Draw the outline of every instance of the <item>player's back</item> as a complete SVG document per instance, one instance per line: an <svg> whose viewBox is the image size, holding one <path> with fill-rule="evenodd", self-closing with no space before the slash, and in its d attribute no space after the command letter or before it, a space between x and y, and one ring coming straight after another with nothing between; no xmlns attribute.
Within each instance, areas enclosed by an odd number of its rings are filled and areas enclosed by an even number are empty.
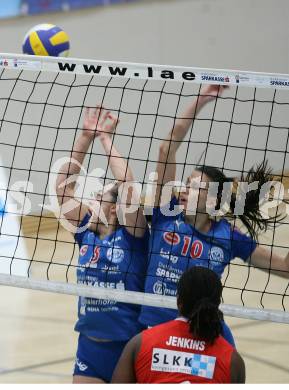
<svg viewBox="0 0 289 390"><path fill-rule="evenodd" d="M230 370L231 366L231 359L234 349L221 335L216 339L212 345L203 340L194 337L190 332L187 320L183 318L178 319L165 323L142 332L142 337L140 349L136 359L135 365L136 377L138 383L180 383L184 382L197 383L231 383L231 378Z"/></svg>

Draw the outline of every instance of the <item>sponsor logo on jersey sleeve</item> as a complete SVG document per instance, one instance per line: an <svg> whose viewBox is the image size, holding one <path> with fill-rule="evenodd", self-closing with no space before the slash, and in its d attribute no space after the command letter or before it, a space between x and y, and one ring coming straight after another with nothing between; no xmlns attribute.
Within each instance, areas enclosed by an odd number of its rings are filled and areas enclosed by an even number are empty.
<svg viewBox="0 0 289 390"><path fill-rule="evenodd" d="M223 263L224 259L224 251L220 247L214 246L210 248L209 254L209 258L210 262L209 266L210 268L216 266L218 266Z"/></svg>

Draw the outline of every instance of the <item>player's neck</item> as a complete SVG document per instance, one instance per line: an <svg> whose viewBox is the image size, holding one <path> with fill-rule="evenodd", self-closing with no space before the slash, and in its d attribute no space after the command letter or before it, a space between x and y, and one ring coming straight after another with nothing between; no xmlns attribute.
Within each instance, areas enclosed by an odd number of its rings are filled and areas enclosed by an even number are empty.
<svg viewBox="0 0 289 390"><path fill-rule="evenodd" d="M190 224L194 226L194 228L203 233L208 233L211 227L212 223L212 222L209 218L208 214L204 214L198 213L196 215L188 216L186 216L185 221Z"/></svg>
<svg viewBox="0 0 289 390"><path fill-rule="evenodd" d="M99 224L98 229L98 234L100 239L102 239L106 237L107 236L111 235L117 228L116 223L118 223L114 220L112 221L108 221L108 226L107 226L103 224Z"/></svg>

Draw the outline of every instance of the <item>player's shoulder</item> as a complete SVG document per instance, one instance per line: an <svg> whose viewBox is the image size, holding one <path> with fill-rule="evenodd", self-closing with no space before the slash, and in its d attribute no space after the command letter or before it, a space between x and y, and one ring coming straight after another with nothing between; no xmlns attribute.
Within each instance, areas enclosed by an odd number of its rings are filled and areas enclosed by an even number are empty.
<svg viewBox="0 0 289 390"><path fill-rule="evenodd" d="M225 218L222 218L216 222L216 226L220 227L218 228L222 228L226 229L232 233L241 234L241 235L245 235L237 225L236 227L236 223L233 219L233 221L229 221Z"/></svg>
<svg viewBox="0 0 289 390"><path fill-rule="evenodd" d="M221 218L221 219L215 222L214 223L212 228L214 235L215 238L226 238L231 236L232 232L232 226L225 218Z"/></svg>
<svg viewBox="0 0 289 390"><path fill-rule="evenodd" d="M219 336L215 341L217 347L219 348L223 351L227 351L229 353L233 352L235 349L235 347L231 344L221 335L219 335Z"/></svg>
<svg viewBox="0 0 289 390"><path fill-rule="evenodd" d="M244 241L242 240L249 241L253 241L252 237L241 230L239 227L235 226L231 226L231 231L233 241L234 240L240 241L238 240Z"/></svg>
<svg viewBox="0 0 289 390"><path fill-rule="evenodd" d="M232 229L232 226L230 222L225 218L222 218L218 220L215 225L220 228Z"/></svg>
<svg viewBox="0 0 289 390"><path fill-rule="evenodd" d="M176 321L174 320L170 320L172 321L168 321L161 324L156 325L147 329L142 332L149 337L153 337L152 336L159 339L165 336L170 330L176 326Z"/></svg>
<svg viewBox="0 0 289 390"><path fill-rule="evenodd" d="M136 245L142 247L147 245L149 240L150 235L150 231L147 225L144 229L143 236L136 236L129 232L125 226L122 225L118 227L118 228L114 235L114 240L119 242L121 246L121 244L126 244L131 246L135 246Z"/></svg>
<svg viewBox="0 0 289 390"><path fill-rule="evenodd" d="M79 225L78 225L75 233L74 236L76 240L79 244L92 244L98 241L98 234L89 228L89 223L90 215L87 213L82 220Z"/></svg>
<svg viewBox="0 0 289 390"><path fill-rule="evenodd" d="M221 218L216 224L217 229L226 231L228 234L233 235L238 235L243 236L246 234L242 232L238 226L236 226L234 222L230 222L225 218Z"/></svg>

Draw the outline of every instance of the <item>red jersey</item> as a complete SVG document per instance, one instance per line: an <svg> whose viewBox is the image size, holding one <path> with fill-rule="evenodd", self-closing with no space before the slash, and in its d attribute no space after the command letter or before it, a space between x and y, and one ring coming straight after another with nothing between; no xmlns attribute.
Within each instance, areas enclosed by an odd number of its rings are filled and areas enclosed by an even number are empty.
<svg viewBox="0 0 289 390"><path fill-rule="evenodd" d="M135 370L137 383L180 383L184 382L195 383L231 383L231 379L230 370L232 353L235 349L220 335L212 345L202 340L193 337L189 329L189 324L185 318L178 318L178 319L162 324L142 332L140 349L135 362Z"/></svg>

